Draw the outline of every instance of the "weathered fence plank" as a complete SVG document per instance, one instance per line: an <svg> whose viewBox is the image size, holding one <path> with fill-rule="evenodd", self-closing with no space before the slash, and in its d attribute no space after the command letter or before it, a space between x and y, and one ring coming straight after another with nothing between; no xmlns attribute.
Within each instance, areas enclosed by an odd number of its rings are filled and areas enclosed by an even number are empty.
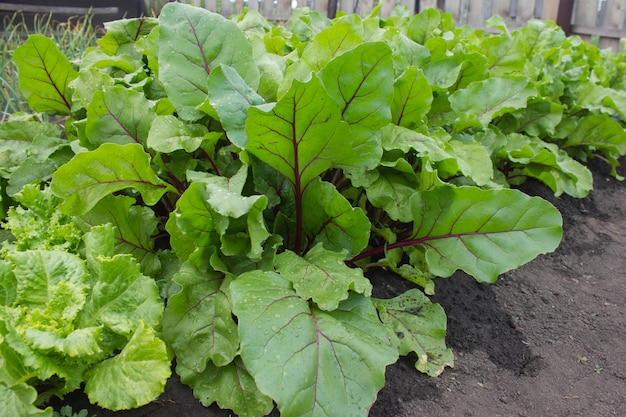
<svg viewBox="0 0 626 417"><path fill-rule="evenodd" d="M465 24L475 27L484 27L485 20L494 14L502 16L510 29L514 29L524 26L532 19L552 20L558 23L566 33L579 35L586 40L591 40L595 37L600 48L610 47L617 50L619 46L620 38L626 38L626 1L622 0L484 0L480 1L462 0L420 0L418 9L422 10L426 7L431 7L435 5L445 12L451 13L458 24Z"/></svg>
<svg viewBox="0 0 626 417"><path fill-rule="evenodd" d="M479 28L484 27L485 20L494 15L501 15L511 30L524 26L530 20L535 18L556 21L566 33L580 35L583 39L596 42L600 48L611 47L618 50L620 38L626 38L626 0L383 0L381 15L385 17L392 13L395 6L401 5L416 13L429 8L437 8L450 13L458 25L468 25ZM41 0L0 0L0 17L9 16L18 10L32 14L53 12L56 19L62 21L71 16L84 15L91 7L94 23L98 24L104 21L118 19L124 16L131 17L154 9L154 2L164 4L169 0L59 0L50 5L51 1ZM260 11L267 19L282 21L289 19L293 5L300 7L309 7L324 14L338 12L368 14L379 0L180 0L185 2L217 12L227 17L240 13L245 8ZM330 5L336 5L336 10L329 10Z"/></svg>
<svg viewBox="0 0 626 417"><path fill-rule="evenodd" d="M581 36L583 39L596 42L600 48L608 48L619 49L620 38L626 38L626 3L622 0L577 0L574 5L574 10L571 29L571 33Z"/></svg>

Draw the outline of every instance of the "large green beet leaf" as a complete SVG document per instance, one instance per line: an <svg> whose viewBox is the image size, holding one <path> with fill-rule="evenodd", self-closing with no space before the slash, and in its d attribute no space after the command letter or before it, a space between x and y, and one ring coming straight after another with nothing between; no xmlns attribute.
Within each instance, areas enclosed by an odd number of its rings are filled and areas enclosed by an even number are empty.
<svg viewBox="0 0 626 417"><path fill-rule="evenodd" d="M18 67L20 76L20 87L27 97L29 106L36 111L44 112L49 111L64 114L69 114L71 109L71 92L69 84L78 74L70 62L58 49L52 40L43 35L36 34L30 36L24 44L15 50L13 58Z"/></svg>
<svg viewBox="0 0 626 417"><path fill-rule="evenodd" d="M160 179L152 169L149 156L139 144L128 144L123 146L107 142L94 151L78 154L54 173L51 187L54 193L65 200L61 208L62 211L73 214L83 214L88 211L103 198L111 193L129 188L135 188L141 193L145 203L149 205L156 204L165 193L174 189Z"/></svg>
<svg viewBox="0 0 626 417"><path fill-rule="evenodd" d="M231 284L231 289L235 313L238 317L242 359L261 391L275 400L283 417L308 415L314 417L365 416L378 391L384 384L385 367L397 360L398 352L389 342L387 329L380 321L371 300L361 295L354 294L334 311L323 311L298 296L291 287L291 283L275 272L252 271L242 275Z"/></svg>
<svg viewBox="0 0 626 417"><path fill-rule="evenodd" d="M430 271L436 275L446 277L459 268L481 281L494 282L500 274L520 266L542 253L553 251L560 242L562 233L560 212L544 199L528 196L516 190L495 190L487 191L471 188L439 187L431 190L415 194L410 201L410 208L414 221L414 229L409 241L423 246Z"/></svg>
<svg viewBox="0 0 626 417"><path fill-rule="evenodd" d="M252 56L252 47L244 35L234 22L225 19L220 15L204 9L180 3L174 2L166 5L159 16L160 30L159 59L159 75L180 117L185 120L199 119L205 114L195 108L204 102L208 93L208 78L213 69L223 64L235 69L251 88L257 88L259 81L259 73Z"/></svg>

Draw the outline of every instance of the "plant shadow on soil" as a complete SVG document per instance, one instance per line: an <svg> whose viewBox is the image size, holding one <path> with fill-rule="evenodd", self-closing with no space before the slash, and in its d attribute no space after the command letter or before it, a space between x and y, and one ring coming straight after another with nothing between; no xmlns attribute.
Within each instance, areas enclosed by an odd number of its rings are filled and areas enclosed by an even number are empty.
<svg viewBox="0 0 626 417"><path fill-rule="evenodd" d="M448 317L447 343L455 355L455 367L445 370L439 378L431 378L417 372L414 367L415 357L404 357L386 370L386 383L369 413L369 417L543 416L586 416L626 416L626 338L624 302L626 298L626 184L610 177L608 164L594 158L589 166L594 175L594 190L586 199L574 199L566 196L554 197L546 186L531 180L521 187L524 192L546 198L561 211L564 221L564 241L554 253L543 255L518 269L504 274L496 284L483 284L462 273L436 280L436 294L432 299L442 305ZM148 405L134 410L114 412L90 405L83 393L75 392L53 405L71 404L75 411L87 408L91 417L172 417L227 417L235 414L215 406L203 407L193 396L190 389L173 376L159 399ZM390 273L370 270L377 297L393 297L411 288L412 284ZM618 174L626 175L624 168L618 168ZM279 413L275 409L270 416L277 417Z"/></svg>

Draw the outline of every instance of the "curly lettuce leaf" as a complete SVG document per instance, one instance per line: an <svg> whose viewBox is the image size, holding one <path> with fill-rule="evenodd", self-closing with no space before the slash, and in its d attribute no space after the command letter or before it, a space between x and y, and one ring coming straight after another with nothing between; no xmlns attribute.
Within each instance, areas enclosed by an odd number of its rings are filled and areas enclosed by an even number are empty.
<svg viewBox="0 0 626 417"><path fill-rule="evenodd" d="M84 327L102 324L108 329L120 335L129 336L134 332L139 321L145 322L147 326L156 327L160 325L163 307L159 294L159 290L154 280L142 274L139 265L131 255L118 254L112 257L95 257L90 265L94 281L91 292L79 319Z"/></svg>
<svg viewBox="0 0 626 417"><path fill-rule="evenodd" d="M53 407L48 407L42 410L33 404L37 398L37 392L35 388L25 383L21 382L11 386L0 383L0 408L2 408L4 415L15 417L53 417Z"/></svg>
<svg viewBox="0 0 626 417"><path fill-rule="evenodd" d="M134 408L147 404L155 399L163 392L166 382L171 374L170 364L165 343L156 336L154 330L140 321L136 329L127 344L119 354L94 366L88 371L85 386L85 391L91 402L105 408L115 411Z"/></svg>

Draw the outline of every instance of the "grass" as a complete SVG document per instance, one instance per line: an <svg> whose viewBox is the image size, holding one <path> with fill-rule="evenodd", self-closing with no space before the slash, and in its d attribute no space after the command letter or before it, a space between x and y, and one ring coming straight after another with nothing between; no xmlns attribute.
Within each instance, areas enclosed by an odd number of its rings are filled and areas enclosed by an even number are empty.
<svg viewBox="0 0 626 417"><path fill-rule="evenodd" d="M91 17L87 16L70 18L67 22L57 22L52 19L52 15L37 15L29 28L23 13L17 12L3 23L4 30L0 38L0 122L5 121L10 115L29 111L26 99L21 92L19 86L19 79L16 66L11 60L14 50L24 42L30 33L42 34L53 39L61 51L71 60L78 60L87 48L96 44L98 34L91 24Z"/></svg>

